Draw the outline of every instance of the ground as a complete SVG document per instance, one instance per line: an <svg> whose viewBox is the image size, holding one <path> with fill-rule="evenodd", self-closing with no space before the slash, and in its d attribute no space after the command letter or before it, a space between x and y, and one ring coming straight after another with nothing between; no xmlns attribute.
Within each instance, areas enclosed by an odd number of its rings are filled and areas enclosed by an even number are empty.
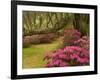
<svg viewBox="0 0 100 80"><path fill-rule="evenodd" d="M54 41L51 43L42 44L32 45L31 46L27 48L23 48L23 59L22 57L23 61L22 59L23 63L23 65L22 63L23 68L40 68L45 66L46 62L44 61L43 60L46 53L49 52L53 51L57 49L61 46L62 42L61 44L62 40L61 39L63 38L58 38L58 39Z"/></svg>

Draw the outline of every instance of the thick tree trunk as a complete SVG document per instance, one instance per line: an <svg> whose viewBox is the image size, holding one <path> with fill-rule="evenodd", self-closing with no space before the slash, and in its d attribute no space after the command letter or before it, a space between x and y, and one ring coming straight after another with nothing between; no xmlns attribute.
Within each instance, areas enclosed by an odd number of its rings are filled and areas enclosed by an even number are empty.
<svg viewBox="0 0 100 80"><path fill-rule="evenodd" d="M82 36L85 35L89 35L89 15L87 14L74 14L74 18L73 22L74 28L81 32Z"/></svg>

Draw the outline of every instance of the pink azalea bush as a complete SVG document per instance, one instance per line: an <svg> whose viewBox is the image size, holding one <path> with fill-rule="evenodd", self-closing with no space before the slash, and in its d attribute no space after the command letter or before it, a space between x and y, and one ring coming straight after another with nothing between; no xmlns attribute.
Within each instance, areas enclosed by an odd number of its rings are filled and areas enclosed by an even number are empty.
<svg viewBox="0 0 100 80"><path fill-rule="evenodd" d="M23 47L29 47L30 46L32 41L31 36L25 36L23 40Z"/></svg>
<svg viewBox="0 0 100 80"><path fill-rule="evenodd" d="M77 66L88 65L89 63L89 50L82 48L78 46L66 46L64 49L60 49L52 52L52 53L53 54L49 53L45 56L44 60L47 62L46 67L57 67L72 66Z"/></svg>
<svg viewBox="0 0 100 80"><path fill-rule="evenodd" d="M45 34L37 34L29 36L24 36L23 39L23 47L28 47L32 44L46 43L48 43L52 42L55 38L55 34L53 33L49 33Z"/></svg>
<svg viewBox="0 0 100 80"><path fill-rule="evenodd" d="M66 29L64 32L63 44L63 48L57 50L52 52L53 53L49 53L45 56L44 60L47 62L46 67L57 67L72 66L78 66L89 65L89 37L87 36L82 36L81 38L81 33L77 30L73 28L69 28L71 29Z"/></svg>
<svg viewBox="0 0 100 80"><path fill-rule="evenodd" d="M88 50L89 50L89 46L90 42L89 44L90 41L88 36L84 36L76 41L74 41L74 45L79 46Z"/></svg>
<svg viewBox="0 0 100 80"><path fill-rule="evenodd" d="M70 29L66 29L64 32L64 40L63 41L64 47L67 46L73 45L75 40L76 42L79 38L80 40L81 34L78 30L77 30L73 28L68 28Z"/></svg>
<svg viewBox="0 0 100 80"><path fill-rule="evenodd" d="M49 33L47 34L40 34L40 36L38 37L40 41L40 43L49 43L53 41L55 37L55 34L53 33Z"/></svg>
<svg viewBox="0 0 100 80"><path fill-rule="evenodd" d="M32 44L36 44L40 43L39 36L38 34L34 34L36 35L32 35L31 38L32 40Z"/></svg>

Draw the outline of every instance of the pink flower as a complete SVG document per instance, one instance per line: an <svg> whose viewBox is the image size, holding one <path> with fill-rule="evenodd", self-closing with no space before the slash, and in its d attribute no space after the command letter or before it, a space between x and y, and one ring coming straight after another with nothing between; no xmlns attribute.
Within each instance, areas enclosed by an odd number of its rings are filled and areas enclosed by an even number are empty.
<svg viewBox="0 0 100 80"><path fill-rule="evenodd" d="M64 62L60 63L59 67L60 66L61 67L69 66L69 63Z"/></svg>
<svg viewBox="0 0 100 80"><path fill-rule="evenodd" d="M89 41L90 43L89 38L90 37L84 36L83 37L75 41L74 40L74 45L79 46L85 49L89 50L89 43L90 45Z"/></svg>
<svg viewBox="0 0 100 80"><path fill-rule="evenodd" d="M53 53L52 56L52 58L54 58L59 56L59 53L55 52L57 53Z"/></svg>
<svg viewBox="0 0 100 80"><path fill-rule="evenodd" d="M70 46L74 44L74 41L78 41L76 40L80 39L81 35L81 33L77 30L73 28L68 28L70 29L66 29L64 32L64 41L63 41L65 45L66 46Z"/></svg>
<svg viewBox="0 0 100 80"><path fill-rule="evenodd" d="M89 59L87 58L82 58L78 57L77 60L79 63L84 64L88 63L89 61Z"/></svg>
<svg viewBox="0 0 100 80"><path fill-rule="evenodd" d="M47 54L46 55L43 60L48 60L53 56L49 53Z"/></svg>
<svg viewBox="0 0 100 80"><path fill-rule="evenodd" d="M71 46L68 46L64 48L64 52L68 52L73 53L73 50Z"/></svg>
<svg viewBox="0 0 100 80"><path fill-rule="evenodd" d="M77 54L73 54L69 57L72 59L77 59L79 56Z"/></svg>
<svg viewBox="0 0 100 80"><path fill-rule="evenodd" d="M78 46L66 46L64 49L60 49L55 52L52 53L52 57L50 59L52 60L47 60L47 66L48 66L51 67L49 66L54 67L60 67L67 66L76 65L76 66L89 64L89 50L82 48Z"/></svg>

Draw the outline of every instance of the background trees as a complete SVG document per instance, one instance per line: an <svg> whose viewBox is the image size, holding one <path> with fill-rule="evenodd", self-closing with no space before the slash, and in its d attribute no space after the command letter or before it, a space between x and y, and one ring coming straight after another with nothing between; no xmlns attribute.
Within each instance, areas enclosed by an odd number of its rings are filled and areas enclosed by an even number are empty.
<svg viewBox="0 0 100 80"><path fill-rule="evenodd" d="M83 34L81 35L88 35L89 33L89 15L87 14L79 14L69 13L65 13L49 12L37 12L27 11L23 11L23 35L28 35L37 34L44 33L55 32L60 31L58 30L65 28L63 27L67 27L65 26L70 23L71 24L78 30Z"/></svg>
<svg viewBox="0 0 100 80"><path fill-rule="evenodd" d="M55 32L58 31L66 26L69 21L73 18L73 14L69 13L63 13L49 12L37 12L27 11L23 11L23 29L24 35L38 34L43 33Z"/></svg>
<svg viewBox="0 0 100 80"><path fill-rule="evenodd" d="M74 19L73 23L75 28L80 31L82 35L89 35L89 14L74 14Z"/></svg>

